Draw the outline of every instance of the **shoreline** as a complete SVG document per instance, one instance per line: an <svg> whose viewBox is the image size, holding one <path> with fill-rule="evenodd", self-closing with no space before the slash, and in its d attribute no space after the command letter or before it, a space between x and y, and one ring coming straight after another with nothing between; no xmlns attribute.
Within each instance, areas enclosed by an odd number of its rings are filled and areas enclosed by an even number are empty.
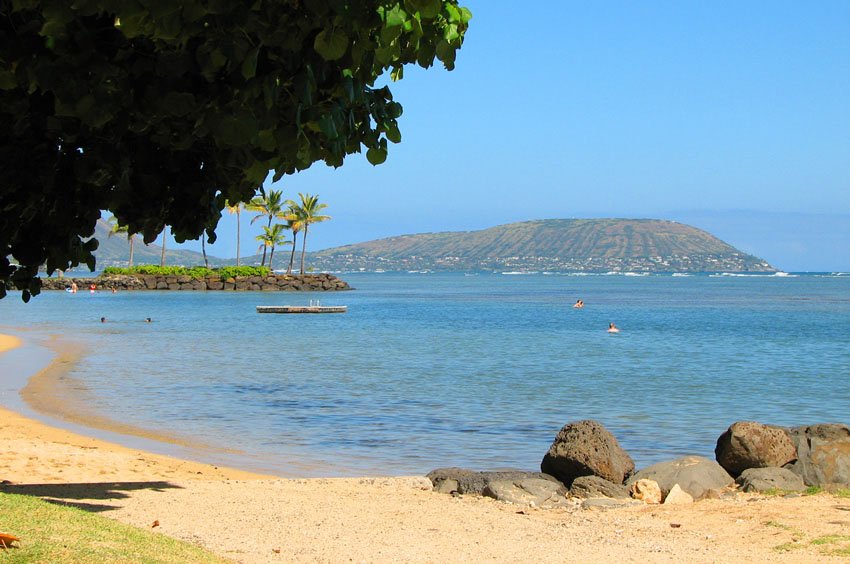
<svg viewBox="0 0 850 564"><path fill-rule="evenodd" d="M50 351L53 356L47 365L33 373L20 376L16 398L12 402L0 400L0 408L47 426L134 450L143 450L160 456L191 461L204 465L229 468L252 475L283 478L306 478L321 466L317 463L293 461L284 468L273 468L259 457L255 460L240 449L207 443L200 439L120 422L88 407L88 392L82 384L68 377L68 373L86 353L85 343L51 335L44 342L32 343L15 336L0 334L10 345L0 353L29 346ZM245 464L233 464L231 459L235 456L241 458Z"/></svg>
<svg viewBox="0 0 850 564"><path fill-rule="evenodd" d="M409 561L466 561L470 560L562 562L566 554L574 561L670 562L679 561L847 561L812 541L831 535L845 534L850 521L850 501L826 495L788 498L741 494L727 500L705 500L686 506L641 505L610 510L569 508L542 510L501 503L491 499L467 496L452 497L434 492L424 477L284 479L155 454L54 427L0 407L0 481L0 492L30 495L95 512L144 529L157 522L155 531L200 545L221 555L241 562L302 562L356 560L384 562ZM21 340L0 339L7 350Z"/></svg>

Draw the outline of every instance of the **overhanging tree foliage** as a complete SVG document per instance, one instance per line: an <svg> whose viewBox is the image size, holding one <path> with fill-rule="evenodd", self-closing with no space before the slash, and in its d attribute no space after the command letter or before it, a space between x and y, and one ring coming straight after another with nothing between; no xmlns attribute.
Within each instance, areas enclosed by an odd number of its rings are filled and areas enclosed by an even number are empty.
<svg viewBox="0 0 850 564"><path fill-rule="evenodd" d="M340 167L346 155L363 151L373 165L386 160L388 143L401 141L397 120L403 111L387 87L376 87L376 79L389 70L393 79L401 79L404 64L415 63L427 68L438 59L451 71L472 14L453 0L184 0L0 0L0 298L6 295L7 284L21 290L24 301L39 291L37 269L45 264L49 273L86 263L92 269L97 241L90 238L102 210L110 210L121 224L151 243L167 224L178 241L198 238L205 230L211 241L225 202L248 202L271 170L277 179L321 162Z"/></svg>

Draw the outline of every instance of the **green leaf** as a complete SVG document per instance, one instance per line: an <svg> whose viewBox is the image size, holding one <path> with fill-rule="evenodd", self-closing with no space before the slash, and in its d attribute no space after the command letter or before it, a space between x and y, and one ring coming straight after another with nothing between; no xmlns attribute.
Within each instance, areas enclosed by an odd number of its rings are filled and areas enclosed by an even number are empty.
<svg viewBox="0 0 850 564"><path fill-rule="evenodd" d="M314 41L314 48L319 55L326 61L333 61L342 58L346 52L349 42L348 36L341 30L337 28L330 31L324 30L317 35Z"/></svg>
<svg viewBox="0 0 850 564"><path fill-rule="evenodd" d="M400 6L396 5L390 10L386 12L386 26L389 27L402 26L407 19L407 14Z"/></svg>
<svg viewBox="0 0 850 564"><path fill-rule="evenodd" d="M396 123L390 123L386 129L386 136L388 140L394 143L399 143L401 140L401 136L400 132Z"/></svg>
<svg viewBox="0 0 850 564"><path fill-rule="evenodd" d="M423 18L432 19L436 17L439 13L443 3L439 0L405 0L405 6L412 12L419 12ZM450 4L448 4L449 7L454 7Z"/></svg>
<svg viewBox="0 0 850 564"><path fill-rule="evenodd" d="M381 149L371 148L367 150L366 157L369 163L375 166L381 164L386 161L387 155L387 151Z"/></svg>
<svg viewBox="0 0 850 564"><path fill-rule="evenodd" d="M257 62L259 50L259 47L250 50L247 56L242 62L241 69L242 76L247 80L253 78L256 74Z"/></svg>

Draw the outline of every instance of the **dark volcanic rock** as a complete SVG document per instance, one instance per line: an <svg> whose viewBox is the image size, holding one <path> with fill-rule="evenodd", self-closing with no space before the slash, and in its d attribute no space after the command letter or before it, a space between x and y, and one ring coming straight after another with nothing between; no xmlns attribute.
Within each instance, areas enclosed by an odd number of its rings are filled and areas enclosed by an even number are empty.
<svg viewBox="0 0 850 564"><path fill-rule="evenodd" d="M716 461L733 476L739 475L745 470L751 468L780 467L797 459L796 450L786 429L754 422L735 422L718 439L715 450Z"/></svg>
<svg viewBox="0 0 850 564"><path fill-rule="evenodd" d="M823 486L834 484L850 487L850 427L842 424L819 424L815 425L791 428L789 433L797 452L797 460L785 467L801 477L807 486Z"/></svg>
<svg viewBox="0 0 850 564"><path fill-rule="evenodd" d="M744 492L762 492L775 489L794 492L803 491L806 487L802 479L791 471L784 468L768 467L770 468L751 468L746 470L735 480Z"/></svg>
<svg viewBox="0 0 850 564"><path fill-rule="evenodd" d="M574 497L583 498L597 498L601 497L618 499L629 498L630 496L629 490L626 486L614 483L597 476L580 476L573 481L570 490L570 495Z"/></svg>
<svg viewBox="0 0 850 564"><path fill-rule="evenodd" d="M438 468L428 473L426 477L431 480L434 490L443 493L450 493L458 491L458 482L460 478L477 473L474 471L456 467L448 467L446 468Z"/></svg>
<svg viewBox="0 0 850 564"><path fill-rule="evenodd" d="M687 456L676 460L658 463L638 472L628 480L627 486L641 479L648 479L657 482L662 492L662 498L666 497L675 484L679 484L680 488L689 494L696 500L706 497L711 490L720 490L735 483L733 479L718 463L705 457L693 456Z"/></svg>
<svg viewBox="0 0 850 564"><path fill-rule="evenodd" d="M568 424L560 430L541 463L541 471L556 477L568 486L579 476L595 475L612 482L621 484L633 473L635 468L633 460L620 446L615 437L601 424L595 421L587 420Z"/></svg>

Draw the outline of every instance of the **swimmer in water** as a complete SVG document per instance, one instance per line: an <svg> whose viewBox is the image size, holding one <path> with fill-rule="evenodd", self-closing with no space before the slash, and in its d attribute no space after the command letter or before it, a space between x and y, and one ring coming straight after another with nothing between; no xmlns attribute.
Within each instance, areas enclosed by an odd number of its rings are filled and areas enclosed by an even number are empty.
<svg viewBox="0 0 850 564"><path fill-rule="evenodd" d="M611 322L610 324L609 322L609 327L607 331L610 333L619 333L619 330L613 322Z"/></svg>
<svg viewBox="0 0 850 564"><path fill-rule="evenodd" d="M582 300L580 299L578 299L576 303L573 306L573 308L583 308L584 306L584 304Z"/></svg>
<svg viewBox="0 0 850 564"><path fill-rule="evenodd" d="M101 317L100 319L101 323L105 323L106 322L106 318L105 317Z"/></svg>
<svg viewBox="0 0 850 564"><path fill-rule="evenodd" d="M148 317L144 319L146 323L151 323L152 321L153 320L149 317Z"/></svg>

